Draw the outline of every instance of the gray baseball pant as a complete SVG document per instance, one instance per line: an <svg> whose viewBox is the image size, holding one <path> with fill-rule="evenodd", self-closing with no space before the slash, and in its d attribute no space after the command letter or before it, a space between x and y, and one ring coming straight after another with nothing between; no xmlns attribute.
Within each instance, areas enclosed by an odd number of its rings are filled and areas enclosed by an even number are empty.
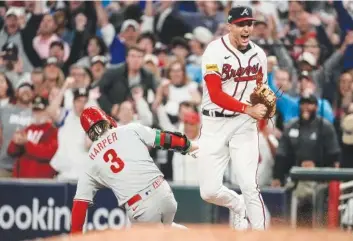
<svg viewBox="0 0 353 241"><path fill-rule="evenodd" d="M135 223L161 223L165 225L172 225L174 217L177 210L177 203L174 197L174 195L167 181L164 180L156 189L151 185L147 188L138 193L142 199L129 206L126 203L125 206L129 219L132 225Z"/></svg>

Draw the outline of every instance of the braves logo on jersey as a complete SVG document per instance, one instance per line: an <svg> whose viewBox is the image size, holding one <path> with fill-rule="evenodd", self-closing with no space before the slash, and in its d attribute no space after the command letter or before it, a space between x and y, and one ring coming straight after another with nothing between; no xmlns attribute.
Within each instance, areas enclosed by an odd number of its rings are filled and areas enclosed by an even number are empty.
<svg viewBox="0 0 353 241"><path fill-rule="evenodd" d="M253 65L249 65L245 67L240 67L237 69L232 68L232 65L225 63L222 68L222 81L226 81L232 78L233 78L235 82L249 81L253 80L257 80L259 74L262 74L262 68L259 63Z"/></svg>

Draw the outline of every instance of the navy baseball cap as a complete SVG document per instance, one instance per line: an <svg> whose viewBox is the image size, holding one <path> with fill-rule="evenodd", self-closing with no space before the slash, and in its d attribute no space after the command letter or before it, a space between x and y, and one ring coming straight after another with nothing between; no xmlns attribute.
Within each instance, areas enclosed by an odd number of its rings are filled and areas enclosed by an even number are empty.
<svg viewBox="0 0 353 241"><path fill-rule="evenodd" d="M300 105L305 103L318 105L318 100L316 96L312 94L308 94L310 95L302 95L299 101L299 103Z"/></svg>
<svg viewBox="0 0 353 241"><path fill-rule="evenodd" d="M34 88L34 87L32 83L28 82L23 82L19 84L17 88L18 91L19 89L25 87L30 88L33 92Z"/></svg>
<svg viewBox="0 0 353 241"><path fill-rule="evenodd" d="M80 97L87 97L89 96L89 92L87 88L77 88L79 89L74 89L73 93L74 97L74 101L75 100Z"/></svg>
<svg viewBox="0 0 353 241"><path fill-rule="evenodd" d="M242 6L236 6L229 11L228 16L228 23L233 24L235 24L243 21L247 21L249 20L253 21L257 20L253 17L252 9L250 7Z"/></svg>
<svg viewBox="0 0 353 241"><path fill-rule="evenodd" d="M33 101L32 104L32 109L35 110L45 110L45 109L49 104L48 99L45 98L41 96L36 96Z"/></svg>

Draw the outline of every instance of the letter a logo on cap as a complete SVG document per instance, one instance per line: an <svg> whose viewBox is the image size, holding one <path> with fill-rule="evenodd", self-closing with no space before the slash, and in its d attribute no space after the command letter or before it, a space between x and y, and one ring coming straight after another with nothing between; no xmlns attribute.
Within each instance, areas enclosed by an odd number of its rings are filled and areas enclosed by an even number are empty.
<svg viewBox="0 0 353 241"><path fill-rule="evenodd" d="M244 14L246 15L249 15L248 9L246 7L241 14L242 17Z"/></svg>

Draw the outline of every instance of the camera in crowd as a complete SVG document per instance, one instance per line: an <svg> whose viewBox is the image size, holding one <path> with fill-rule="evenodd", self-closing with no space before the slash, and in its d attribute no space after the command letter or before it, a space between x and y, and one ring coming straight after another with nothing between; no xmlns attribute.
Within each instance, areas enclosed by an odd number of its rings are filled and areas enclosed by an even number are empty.
<svg viewBox="0 0 353 241"><path fill-rule="evenodd" d="M0 57L2 58L3 66L7 69L5 70L12 71L14 68L14 66L18 60L18 48L15 43L9 42L4 45L3 46L1 50Z"/></svg>

